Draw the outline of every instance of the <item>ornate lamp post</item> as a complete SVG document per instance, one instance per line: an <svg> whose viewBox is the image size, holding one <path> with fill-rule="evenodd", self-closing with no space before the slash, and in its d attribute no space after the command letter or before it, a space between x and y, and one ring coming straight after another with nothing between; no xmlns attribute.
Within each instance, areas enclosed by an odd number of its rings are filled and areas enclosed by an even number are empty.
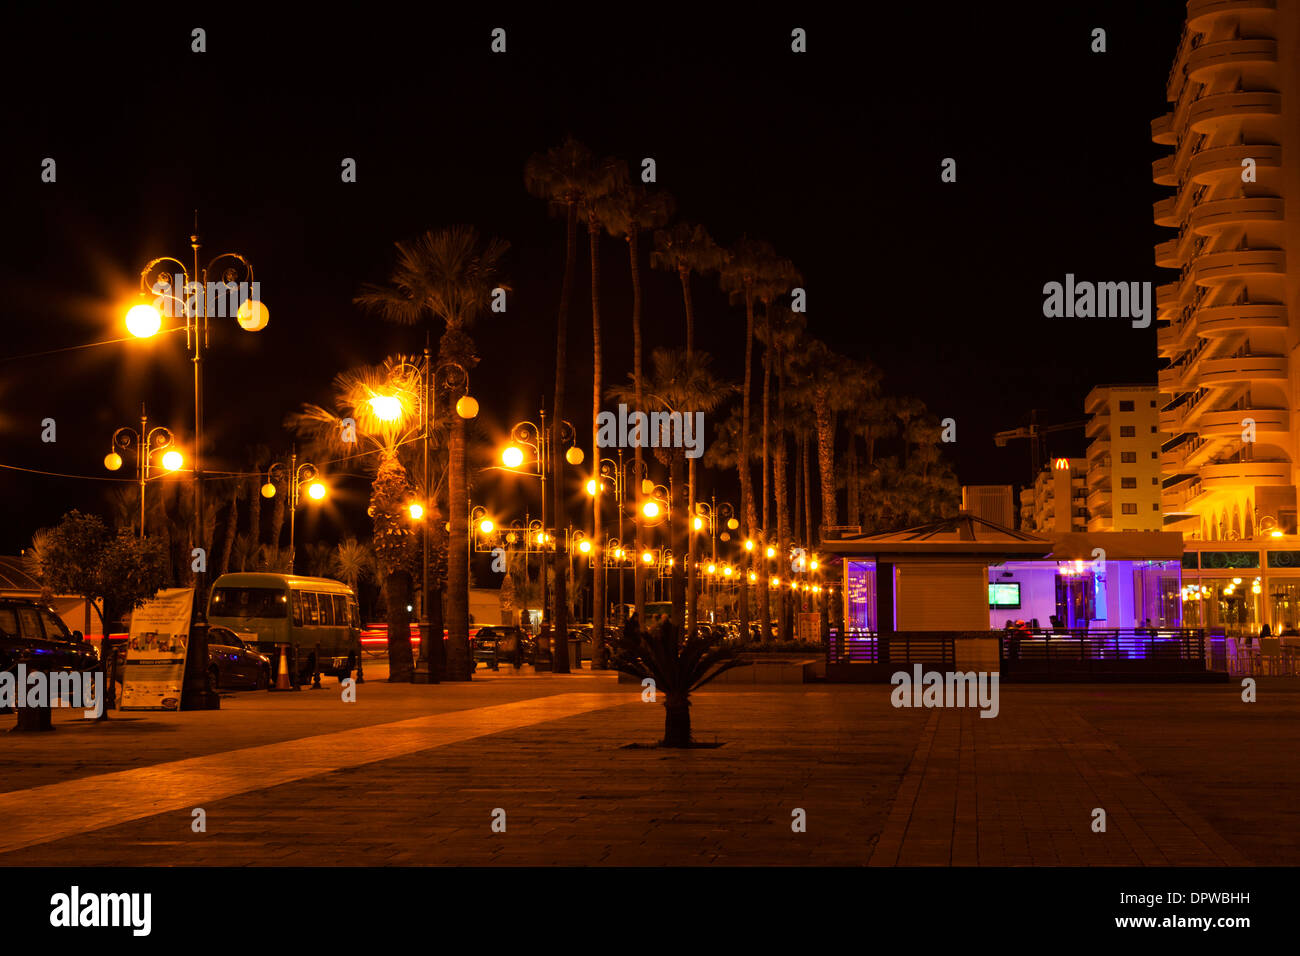
<svg viewBox="0 0 1300 956"><path fill-rule="evenodd" d="M112 451L104 458L105 467L111 471L118 471L124 462L121 453L135 447L136 451L140 504L140 537L145 538L146 486L150 476L152 455L156 452L163 451L162 466L166 472L173 472L183 467L183 457L179 451L164 451L173 445L174 439L169 429L159 425L149 430L145 408L142 402L140 431L128 426L115 430L111 440Z"/></svg>
<svg viewBox="0 0 1300 956"><path fill-rule="evenodd" d="M163 311L147 300L150 294L163 303L168 315L174 314L174 304L179 304L186 321L186 345L194 367L194 401L195 419L193 457L194 501L193 546L196 551L202 548L204 521L202 454L203 450L203 354L209 343L209 318L233 317L247 331L261 331L269 321L269 313L260 300L260 288L248 259L237 253L222 253L200 268L201 239L198 233L196 212L194 233L190 237L193 268L192 274L180 259L168 256L153 259L141 270L140 301L125 316L128 330L137 337L148 338L161 331ZM220 709L219 698L208 684L207 661L207 554L195 554L195 585L182 710ZM170 264L180 271L169 275L162 270ZM224 261L226 266L218 274L217 265ZM171 291L180 286L181 297Z"/></svg>
<svg viewBox="0 0 1300 956"><path fill-rule="evenodd" d="M557 548L561 546L557 536L547 532L546 515L546 483L549 478L559 478L551 474L552 437L547 427L545 413L542 409L539 413L540 424L527 421L516 423L510 431L510 444L502 451L502 462L506 469L519 474L535 474L541 482L542 506L540 526L543 546ZM560 442L566 446L565 459L571 465L580 465L585 456L576 443L576 432L571 423L561 420L558 429ZM543 557L542 569L543 601L542 635L549 635L551 627L551 611L547 593L545 562ZM553 668L562 673L568 672L568 659L564 653L553 653ZM528 461L523 448L531 448L535 456L532 461ZM562 573L563 567L556 567L557 575ZM561 640L567 640L567 635L561 635ZM560 517L555 516L557 525Z"/></svg>
<svg viewBox="0 0 1300 956"><path fill-rule="evenodd" d="M262 496L269 499L274 498L277 490L276 481L289 480L288 504L290 525L289 574L295 573L296 544L295 527L296 512L304 486L308 500L321 501L328 495L326 484L318 480L319 470L311 463L298 463L295 448L287 467L281 462L275 462L268 468L266 482L261 489Z"/></svg>

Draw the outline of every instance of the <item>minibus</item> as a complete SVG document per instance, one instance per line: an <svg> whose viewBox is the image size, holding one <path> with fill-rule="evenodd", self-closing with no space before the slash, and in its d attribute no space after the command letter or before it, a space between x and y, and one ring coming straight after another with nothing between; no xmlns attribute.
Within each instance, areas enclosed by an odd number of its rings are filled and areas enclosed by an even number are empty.
<svg viewBox="0 0 1300 956"><path fill-rule="evenodd" d="M333 579L259 572L223 574L213 585L208 608L208 623L228 627L246 642L274 659L275 644L293 644L298 683L305 683L316 670L316 650L320 649L320 673L346 678L356 666L360 651L360 616L355 594L350 587Z"/></svg>

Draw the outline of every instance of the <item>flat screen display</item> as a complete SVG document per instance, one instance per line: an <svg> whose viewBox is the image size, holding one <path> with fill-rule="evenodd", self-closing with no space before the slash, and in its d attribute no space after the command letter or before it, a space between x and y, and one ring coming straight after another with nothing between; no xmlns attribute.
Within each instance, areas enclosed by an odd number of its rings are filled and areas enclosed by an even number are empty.
<svg viewBox="0 0 1300 956"><path fill-rule="evenodd" d="M1016 582L989 583L989 608L1000 608L1017 609L1021 607L1020 590L1020 584Z"/></svg>

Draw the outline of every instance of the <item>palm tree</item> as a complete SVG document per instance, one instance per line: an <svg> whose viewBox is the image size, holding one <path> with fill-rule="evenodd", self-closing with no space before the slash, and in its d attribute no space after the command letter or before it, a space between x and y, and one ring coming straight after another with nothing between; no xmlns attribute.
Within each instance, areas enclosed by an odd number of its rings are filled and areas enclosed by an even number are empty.
<svg viewBox="0 0 1300 956"><path fill-rule="evenodd" d="M593 349L592 431L592 472L595 477L593 501L593 528L592 541L597 549L603 548L604 539L602 505L603 484L599 479L600 469L598 436L603 384L602 334L600 306L600 240L604 227L599 214L599 207L606 196L625 185L628 177L626 164L622 160L608 159L599 164L593 164L591 178L584 186L580 211L586 215L590 255ZM605 628L607 601L605 594L605 574L593 574L592 593L592 657L593 669L605 668ZM603 552L596 550L597 560L604 561Z"/></svg>
<svg viewBox="0 0 1300 956"><path fill-rule="evenodd" d="M737 649L726 645L724 635L710 630L700 630L679 639L680 631L673 623L665 623L655 633L629 628L611 638L615 652L611 660L612 668L641 680L651 680L657 692L664 694L665 724L661 746L684 748L691 746L690 694L727 670L747 663L739 660Z"/></svg>
<svg viewBox="0 0 1300 956"><path fill-rule="evenodd" d="M551 473L553 477L553 503L557 526L565 504L565 488L562 480L564 455L562 435L567 373L567 334L577 251L577 217L579 208L593 184L599 177L592 154L586 146L569 137L560 146L533 155L526 163L524 177L528 193L547 201L553 211L564 215L566 224L565 262L557 320L555 394L551 428ZM555 631L558 649L567 638L568 624L567 603L567 557L562 546L557 545L552 554L553 579L555 586ZM569 673L567 653L553 653L554 672Z"/></svg>
<svg viewBox="0 0 1300 956"><path fill-rule="evenodd" d="M787 440L787 411L791 357L799 349L806 322L803 314L793 312L787 307L773 304L759 333L765 347L765 362L769 352L771 358L769 366L776 381L777 405L777 422L773 434L772 467L776 514L778 556L783 560L790 550L792 528L788 487ZM791 640L790 620L786 608L786 591L776 588L779 634L782 641Z"/></svg>
<svg viewBox="0 0 1300 956"><path fill-rule="evenodd" d="M414 492L398 452L421 432L415 413L421 391L420 375L406 356L395 356L379 366L368 366L342 372L334 380L335 410L309 404L287 418L286 425L317 448L338 456L342 460L354 460L374 472L369 511L374 528L373 547L386 598L390 682L410 682L413 678L413 662L407 606L411 603L411 572L415 564L414 535L408 510ZM374 398L395 397L402 407L400 415L380 417ZM355 422L355 442L345 441L344 419Z"/></svg>
<svg viewBox="0 0 1300 956"><path fill-rule="evenodd" d="M632 307L634 410L644 411L643 350L641 329L642 295L639 249L640 232L662 227L671 217L675 204L668 192L649 192L638 184L628 183L623 188L609 194L600 205L602 217L612 235L624 238L628 245L633 297ZM637 559L634 563L634 597L637 619L644 622L645 585L644 563ZM636 477L636 514L640 516L644 504L641 477L645 467L642 447L638 446L634 448L634 469ZM638 556L644 549L645 543L638 520L636 545Z"/></svg>
<svg viewBox="0 0 1300 956"><path fill-rule="evenodd" d="M721 268L725 261L725 253L713 240L703 225L682 222L677 223L670 229L658 229L654 235L654 248L651 254L651 267L677 272L682 289L686 320L686 353L693 356L695 315L690 280L693 273L705 275ZM687 564L687 616L692 628L698 625L696 566L696 537L691 533L688 541ZM687 502L692 510L696 504L696 459L688 460Z"/></svg>
<svg viewBox="0 0 1300 956"><path fill-rule="evenodd" d="M754 304L766 291L766 285L774 280L774 264L779 261L774 249L768 242L741 237L727 253L727 261L720 271L720 283L723 291L728 292L732 302L744 304L746 319L744 376L742 397L740 461L742 538L751 538L757 522L750 470L750 448L753 347L755 320ZM743 578L740 590L739 615L742 634L748 634L749 622L748 588Z"/></svg>
<svg viewBox="0 0 1300 956"><path fill-rule="evenodd" d="M658 348L652 354L652 373L647 382L643 383L648 412L659 411L692 415L697 412L709 413L716 409L729 389L711 373L711 356L703 352L688 354L684 351ZM682 481L686 459L685 448L673 443L670 435L659 435L659 456L668 464L674 500L670 504L670 538L673 554L679 556L688 552L688 540L693 540L688 492ZM672 619L676 628L684 627L685 605L685 577L694 574L694 568L677 559L671 569ZM612 389L612 397L625 403L635 394L635 382L632 389ZM638 512L638 528L643 513ZM696 436L697 440L703 441L703 434Z"/></svg>
<svg viewBox="0 0 1300 956"><path fill-rule="evenodd" d="M445 325L438 346L438 363L458 365L467 370L477 363L474 343L468 332L474 321L489 307L495 287L503 287L497 273L510 244L500 239L481 240L475 227L461 225L425 233L414 241L397 243L397 263L386 286L366 286L354 301L391 321L407 324L438 319ZM442 641L431 640L433 676L461 681L469 679L469 558L466 548L448 548L447 661L441 661ZM451 542L468 540L468 487L465 454L465 420L458 414L446 414L449 430L448 453L448 516ZM441 595L434 592L432 574L430 592L423 597L432 624L435 605L440 607ZM435 368L425 368L435 407L439 407ZM427 491L432 489L429 474L423 476ZM458 395L440 405L454 404ZM428 520L424 534L432 535ZM433 501L424 504L433 513Z"/></svg>
<svg viewBox="0 0 1300 956"><path fill-rule="evenodd" d="M820 538L825 538L827 527L839 524L836 490L835 456L834 452L836 415L855 408L877 389L880 376L878 370L868 362L855 362L835 353L823 342L813 339L801 357L804 365L803 384L807 404L812 408L817 444L821 498Z"/></svg>

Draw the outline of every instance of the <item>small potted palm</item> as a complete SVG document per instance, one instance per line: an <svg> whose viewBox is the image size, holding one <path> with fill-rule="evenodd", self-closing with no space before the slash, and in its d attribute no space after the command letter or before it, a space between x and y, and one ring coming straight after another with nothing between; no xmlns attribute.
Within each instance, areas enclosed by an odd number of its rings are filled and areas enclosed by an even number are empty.
<svg viewBox="0 0 1300 956"><path fill-rule="evenodd" d="M737 650L725 644L723 635L703 629L682 639L680 630L665 620L655 629L647 632L631 626L609 636L611 655L609 662L611 668L640 680L652 679L656 698L661 696L665 711L665 726L661 747L691 748L690 694L727 670L747 663L739 659Z"/></svg>

